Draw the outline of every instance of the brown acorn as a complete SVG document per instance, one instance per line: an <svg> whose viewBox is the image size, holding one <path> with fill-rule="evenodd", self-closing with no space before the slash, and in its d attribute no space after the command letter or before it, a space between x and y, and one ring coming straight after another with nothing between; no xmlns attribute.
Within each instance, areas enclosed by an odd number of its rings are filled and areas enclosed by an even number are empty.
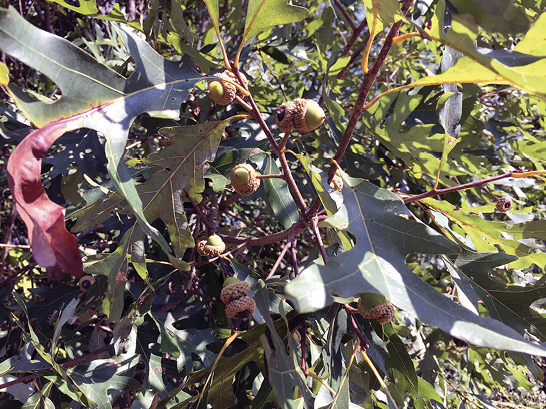
<svg viewBox="0 0 546 409"><path fill-rule="evenodd" d="M260 185L260 179L258 179L257 174L253 167L249 164L239 164L232 169L230 177L233 188L239 193L244 196L248 196L256 191Z"/></svg>
<svg viewBox="0 0 546 409"><path fill-rule="evenodd" d="M303 133L309 132L319 127L323 122L325 118L325 114L323 110L315 101L311 100L298 98L298 99L284 103L278 108L276 116L276 125L284 132L289 132L293 129L297 130Z"/></svg>
<svg viewBox="0 0 546 409"><path fill-rule="evenodd" d="M197 243L197 252L203 256L208 256L212 255L217 256L224 252L226 247L223 241L220 236L214 234L209 236L207 240L203 240Z"/></svg>
<svg viewBox="0 0 546 409"><path fill-rule="evenodd" d="M512 199L508 196L504 196L500 198L499 198L496 204L496 209L500 212L507 212L512 206Z"/></svg>
<svg viewBox="0 0 546 409"><path fill-rule="evenodd" d="M330 184L335 190L341 193L343 188L343 180L339 169L337 169L335 174Z"/></svg>
<svg viewBox="0 0 546 409"><path fill-rule="evenodd" d="M382 325L387 323L391 321L395 314L395 309L392 303L387 302L380 304L374 304L371 309L369 314L365 311L363 307L360 298L358 301L358 309L361 314L364 318L371 319L377 319L378 323Z"/></svg>
<svg viewBox="0 0 546 409"><path fill-rule="evenodd" d="M79 286L81 291L84 292L88 290L92 285L95 281L95 278L89 275L81 277L78 284Z"/></svg>
<svg viewBox="0 0 546 409"><path fill-rule="evenodd" d="M236 86L226 81L211 81L208 86L209 92L209 96L217 103L221 105L226 105L234 101L236 95L242 98L244 95L238 90ZM217 75L216 76L236 83L244 87L247 83L246 77L241 72L241 77L243 80L244 86L239 82L235 75L231 72L227 70Z"/></svg>
<svg viewBox="0 0 546 409"><path fill-rule="evenodd" d="M248 283L244 281L240 281L232 282L232 276L225 281L231 280L229 284L224 286L221 292L220 298L226 305L226 314L228 318L246 319L254 313L255 309L255 302L253 298L247 296L250 289L250 287Z"/></svg>

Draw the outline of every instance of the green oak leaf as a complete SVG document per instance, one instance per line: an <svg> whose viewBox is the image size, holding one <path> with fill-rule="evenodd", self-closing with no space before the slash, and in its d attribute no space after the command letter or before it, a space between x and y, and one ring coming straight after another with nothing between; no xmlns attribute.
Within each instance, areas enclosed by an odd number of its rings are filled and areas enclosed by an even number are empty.
<svg viewBox="0 0 546 409"><path fill-rule="evenodd" d="M244 35L240 42L240 49L249 40L264 31L274 26L299 22L309 15L306 8L289 4L287 0L250 0L248 5L247 14L245 22L245 30Z"/></svg>
<svg viewBox="0 0 546 409"><path fill-rule="evenodd" d="M62 92L62 97L50 103L38 101L2 77L2 82L23 112L39 129L30 134L15 150L10 160L14 163L8 170L15 181L11 189L20 208L25 209L28 215L27 226L33 222L37 230L50 241L50 247L57 249L49 258L43 258L50 266L63 255L59 249L64 245L55 242L56 238L45 235L50 228L49 221L40 219L33 220L34 210L32 202L26 203L24 194L17 193L30 183L37 185L39 181L39 166L35 166L31 172L21 173L18 169L18 163L38 163L46 149L59 137L66 132L85 127L97 130L106 138L105 150L108 161L108 171L117 189L125 198L144 232L159 242L165 252L170 255L170 248L163 236L144 217L142 203L128 169L123 161L129 129L137 116L145 112L155 113L169 111L177 111L196 83L202 79L188 55L179 62L166 60L135 34L114 26L116 33L133 58L136 69L128 78L101 64L86 52L62 38L38 29L21 17L14 8L0 10L0 49L10 55L41 72L57 84ZM60 266L66 271L73 265L79 270L78 261L73 261ZM171 255L170 262L182 270L186 267ZM74 260L77 255L73 246L70 253ZM65 223L61 217L57 217L57 224ZM33 148L32 143L40 144L40 149ZM43 202L48 201L43 192ZM45 243L43 239L35 243Z"/></svg>

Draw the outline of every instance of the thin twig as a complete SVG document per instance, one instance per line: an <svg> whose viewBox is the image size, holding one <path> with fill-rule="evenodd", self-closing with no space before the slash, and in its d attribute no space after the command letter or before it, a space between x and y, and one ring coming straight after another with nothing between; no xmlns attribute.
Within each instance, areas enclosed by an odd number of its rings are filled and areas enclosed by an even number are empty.
<svg viewBox="0 0 546 409"><path fill-rule="evenodd" d="M186 195L187 198L190 202L207 227L207 230L211 232L212 228L207 217L205 215L200 207L201 206L203 202L196 204L191 198L189 192L186 187L183 190Z"/></svg>
<svg viewBox="0 0 546 409"><path fill-rule="evenodd" d="M364 77L353 111L348 123L337 151L333 159L340 163L348 147L357 124L362 114L366 99L373 84L379 72L381 67L386 59L392 45L393 38L397 36L402 21L393 24L389 33L386 38L382 48L368 73ZM404 15L407 12L413 0L405 0L401 10ZM336 166L331 166L328 173L328 183L331 182L336 170Z"/></svg>
<svg viewBox="0 0 546 409"><path fill-rule="evenodd" d="M269 279L273 276L276 271L288 249L292 246L291 242L287 242L283 247L277 259L270 272L266 278L265 280Z"/></svg>
<svg viewBox="0 0 546 409"><path fill-rule="evenodd" d="M210 226L210 228L208 231L209 235L215 234L217 232L216 225L217 227L218 211L218 199L217 195L211 195L210 198L210 209L208 217L208 221Z"/></svg>
<svg viewBox="0 0 546 409"><path fill-rule="evenodd" d="M292 240L291 250L292 260L294 270L294 274L296 278L299 274L298 262L296 252L297 239L294 237Z"/></svg>
<svg viewBox="0 0 546 409"><path fill-rule="evenodd" d="M288 100L287 96L284 90L283 84L281 82L271 69L270 69L265 61L265 59L262 55L262 51L261 48L258 49L260 57L262 57L262 61L265 66L265 67L275 79L279 85L279 87L284 97L286 103Z"/></svg>
<svg viewBox="0 0 546 409"><path fill-rule="evenodd" d="M316 218L314 218L312 222L311 226L316 237L323 260L325 264L328 264L329 260L328 256L323 243L318 226L318 222Z"/></svg>
<svg viewBox="0 0 546 409"><path fill-rule="evenodd" d="M354 32L357 28L356 25L354 23L348 13L345 9L343 5L341 4L339 0L333 0L334 3L338 8L344 16L351 28Z"/></svg>
<svg viewBox="0 0 546 409"><path fill-rule="evenodd" d="M404 203L408 203L430 197L432 196L441 195L457 191L476 187L480 187L485 184L494 181L499 180L513 176L516 173L522 173L521 171L509 172L504 174L486 178L476 181L448 188L442 189L433 190L417 195L403 198Z"/></svg>

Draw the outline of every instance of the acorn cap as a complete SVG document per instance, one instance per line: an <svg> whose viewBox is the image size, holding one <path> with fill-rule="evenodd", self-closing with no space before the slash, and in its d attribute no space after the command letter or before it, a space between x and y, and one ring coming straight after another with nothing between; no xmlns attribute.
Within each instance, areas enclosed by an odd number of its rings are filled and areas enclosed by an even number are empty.
<svg viewBox="0 0 546 409"><path fill-rule="evenodd" d="M374 304L371 309L369 314L367 314L362 305L360 297L358 303L358 309L360 313L364 318L371 319L375 319L382 325L391 321L395 313L395 309L392 303L387 302L380 304Z"/></svg>
<svg viewBox="0 0 546 409"><path fill-rule="evenodd" d="M198 242L197 246L197 250L199 254L203 256L207 256L214 255L214 256L219 255L224 252L226 247L220 236L216 235L212 235L206 240L202 240ZM217 244L210 244L215 243Z"/></svg>
<svg viewBox="0 0 546 409"><path fill-rule="evenodd" d="M235 300L248 295L250 288L249 282L243 281L237 281L237 282L229 284L222 289L220 297L222 301L226 305Z"/></svg>
<svg viewBox="0 0 546 409"><path fill-rule="evenodd" d="M500 212L507 212L512 206L512 199L508 196L504 196L500 198L499 198L496 204L496 209Z"/></svg>
<svg viewBox="0 0 546 409"><path fill-rule="evenodd" d="M244 196L248 196L256 191L260 185L260 179L257 178L257 174L253 167L249 164L239 164L232 169L230 177L232 186L237 192Z"/></svg>
<svg viewBox="0 0 546 409"><path fill-rule="evenodd" d="M292 120L292 113L295 107L293 101L289 101L281 104L277 111L276 118L276 123L280 130L284 132L289 132L294 128L294 124Z"/></svg>
<svg viewBox="0 0 546 409"><path fill-rule="evenodd" d="M226 105L234 101L236 95L242 98L244 95L238 90L236 86L228 82L224 81L213 81L209 83L209 96L219 104L222 105ZM221 73L216 75L216 76L236 83L240 85L241 84L233 73L227 70ZM215 83L221 84L223 88L223 96L219 99L215 99L212 97L219 97L221 93L217 89L217 85L213 85ZM248 83L244 74L240 73L244 84L243 89ZM210 95L212 91L213 95Z"/></svg>
<svg viewBox="0 0 546 409"><path fill-rule="evenodd" d="M229 303L226 307L226 317L233 319L245 319L249 317L254 313L255 309L255 303L254 299L247 296L242 297Z"/></svg>
<svg viewBox="0 0 546 409"><path fill-rule="evenodd" d="M379 316L377 316L376 319L378 323L382 325L387 323L391 321L395 314L395 309L392 303L385 303L380 305L379 304L378 312L375 313Z"/></svg>

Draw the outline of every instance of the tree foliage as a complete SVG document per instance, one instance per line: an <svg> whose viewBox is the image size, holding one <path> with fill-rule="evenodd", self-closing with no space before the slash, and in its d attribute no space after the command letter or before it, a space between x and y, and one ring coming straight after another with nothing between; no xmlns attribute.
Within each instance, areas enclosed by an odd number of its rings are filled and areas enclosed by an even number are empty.
<svg viewBox="0 0 546 409"><path fill-rule="evenodd" d="M523 0L356 1L348 0L289 2L283 0L139 2L111 3L55 0L0 9L0 84L5 92L0 130L6 158L2 160L3 281L0 290L2 405L6 407L257 408L325 407L412 408L531 406L544 399L542 388L546 333L543 304L545 297L544 147L546 104L546 2ZM310 132L279 130L286 111L279 105L300 98L316 101L327 114L323 125ZM220 296L226 277L248 282L244 309L232 321ZM249 196L234 192L230 176L234 166L246 163L261 185ZM226 106L213 102L206 89L227 68L229 77L235 99ZM397 309L393 318L388 311L373 318L370 311L390 303Z"/></svg>

